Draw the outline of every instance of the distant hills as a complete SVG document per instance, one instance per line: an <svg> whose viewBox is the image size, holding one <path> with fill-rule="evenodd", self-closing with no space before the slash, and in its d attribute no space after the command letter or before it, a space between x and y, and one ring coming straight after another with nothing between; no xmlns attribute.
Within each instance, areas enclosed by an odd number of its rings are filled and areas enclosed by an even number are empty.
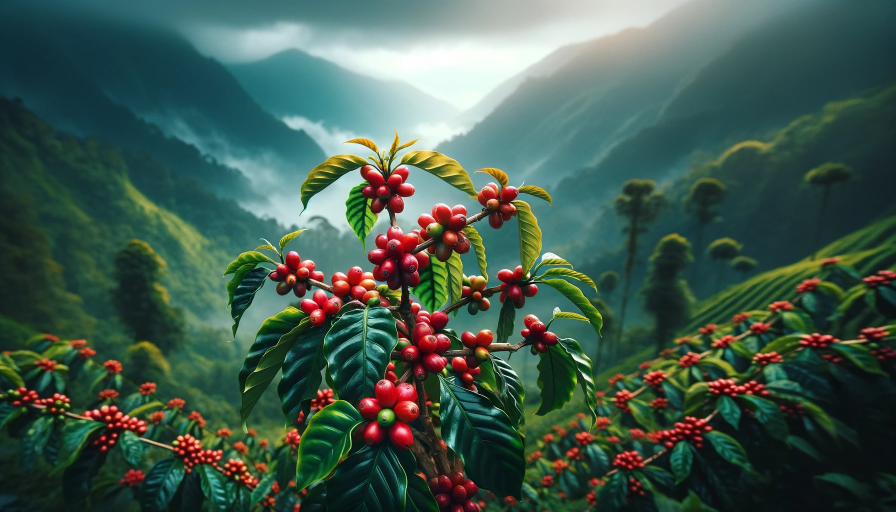
<svg viewBox="0 0 896 512"><path fill-rule="evenodd" d="M457 108L444 101L433 97L399 80L380 80L350 71L328 61L294 49L281 52L265 59L251 63L228 65L228 69L250 95L269 112L278 117L301 116L313 122L321 122L326 128L343 130L367 136L389 135L393 126L406 138L422 123L440 123L457 115Z"/></svg>

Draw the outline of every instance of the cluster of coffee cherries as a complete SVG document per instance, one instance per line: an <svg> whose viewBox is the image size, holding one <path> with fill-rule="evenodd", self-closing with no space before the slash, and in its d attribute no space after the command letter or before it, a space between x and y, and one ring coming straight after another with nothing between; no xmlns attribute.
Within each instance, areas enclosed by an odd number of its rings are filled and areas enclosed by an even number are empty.
<svg viewBox="0 0 896 512"><path fill-rule="evenodd" d="M129 469L119 481L119 485L122 487L139 487L145 479L145 474L141 470Z"/></svg>
<svg viewBox="0 0 896 512"><path fill-rule="evenodd" d="M546 330L546 325L542 322L534 315L530 314L524 318L524 329L521 330L521 335L532 345L531 352L534 356L535 352L546 353L550 346L555 346L558 342L557 335Z"/></svg>
<svg viewBox="0 0 896 512"><path fill-rule="evenodd" d="M431 478L428 482L430 490L435 497L439 510L453 512L479 512L480 507L472 498L478 493L479 489L475 483L465 477L463 473L458 471L450 474Z"/></svg>
<svg viewBox="0 0 896 512"><path fill-rule="evenodd" d="M230 478L232 477L234 481L240 482L250 489L254 489L258 484L259 482L257 478L252 476L244 460L231 458L223 467L219 467L219 470L225 477Z"/></svg>
<svg viewBox="0 0 896 512"><path fill-rule="evenodd" d="M203 449L201 441L189 434L180 435L171 443L174 448L175 455L183 459L186 473L190 473L193 467L199 464L205 464L214 465L222 458L223 452L222 450Z"/></svg>
<svg viewBox="0 0 896 512"><path fill-rule="evenodd" d="M312 300L307 299L303 299L300 304L301 310L309 315L309 322L314 326L319 326L324 324L328 318L336 315L342 307L342 300L338 297L329 297L325 291L319 289L314 292L312 296Z"/></svg>
<svg viewBox="0 0 896 512"><path fill-rule="evenodd" d="M45 372L53 372L56 368L58 362L54 360L45 358L37 361L34 363L36 367L42 368Z"/></svg>
<svg viewBox="0 0 896 512"><path fill-rule="evenodd" d="M873 275L863 278L863 282L870 288L876 288L879 286L886 286L891 284L896 278L896 271L886 270L879 270L876 275Z"/></svg>
<svg viewBox="0 0 896 512"><path fill-rule="evenodd" d="M364 398L359 402L358 409L362 417L369 422L363 429L363 439L370 446L377 446L388 437L395 448L406 450L413 444L413 435L408 424L417 419L420 412L417 402L418 395L414 386L408 383L403 383L396 386L388 380L382 379L376 385L374 391L375 397Z"/></svg>
<svg viewBox="0 0 896 512"><path fill-rule="evenodd" d="M636 497L646 497L646 492L643 487L643 483L636 478L633 477L629 479L627 490L628 488L627 498L632 499Z"/></svg>
<svg viewBox="0 0 896 512"><path fill-rule="evenodd" d="M7 393L0 394L0 400L5 400L10 401L12 406L22 408L22 412L26 412L27 405L35 403L40 400L37 392L33 390L29 390L24 387L19 387L19 388L5 392Z"/></svg>
<svg viewBox="0 0 896 512"><path fill-rule="evenodd" d="M64 420L64 413L70 411L71 407L71 401L69 397L59 393L54 393L51 397L34 400L35 405L44 405L43 414L57 415L58 420Z"/></svg>
<svg viewBox="0 0 896 512"><path fill-rule="evenodd" d="M676 422L673 429L658 431L650 437L659 444L663 444L667 448L672 448L676 443L686 440L697 448L702 448L704 439L702 434L712 431L712 426L708 424L706 420L688 416L681 422Z"/></svg>
<svg viewBox="0 0 896 512"><path fill-rule="evenodd" d="M372 200L370 208L373 213L380 213L387 207L394 213L401 213L405 207L403 198L413 196L416 187L406 182L409 174L408 166L400 166L394 169L388 176L384 176L380 170L370 165L361 166L360 172L362 177L369 184L362 188L361 193L365 198Z"/></svg>
<svg viewBox="0 0 896 512"><path fill-rule="evenodd" d="M524 306L526 297L532 297L536 295L538 291L537 286L533 283L525 282L527 276L520 265L513 270L503 269L498 272L497 277L501 282L499 299L502 304L509 298L517 310Z"/></svg>
<svg viewBox="0 0 896 512"><path fill-rule="evenodd" d="M761 366L765 366L769 364L782 362L783 360L782 356L775 351L771 351L767 353L757 353L753 358L754 362Z"/></svg>
<svg viewBox="0 0 896 512"><path fill-rule="evenodd" d="M323 281L324 277L323 272L315 270L315 263L311 260L302 261L298 253L294 251L289 251L284 258L285 263L278 264L276 268L269 276L271 280L278 282L276 290L279 295L287 295L291 289L297 297L303 298L310 286L306 280L311 279L318 281Z"/></svg>
<svg viewBox="0 0 896 512"><path fill-rule="evenodd" d="M479 191L478 200L481 205L489 211L489 225L495 229L500 229L505 221L509 221L512 217L516 215L516 208L511 202L517 198L519 192L515 187L509 186L500 189L496 183L490 182Z"/></svg>
<svg viewBox="0 0 896 512"><path fill-rule="evenodd" d="M463 276L462 297L471 299L467 307L468 311L471 315L475 315L480 311L487 311L490 307L490 303L488 299L483 296L483 291L487 285L487 280L481 276Z"/></svg>
<svg viewBox="0 0 896 512"><path fill-rule="evenodd" d="M683 368L687 368L696 365L700 360L700 355L695 352L690 352L683 355L679 360L679 366Z"/></svg>
<svg viewBox="0 0 896 512"><path fill-rule="evenodd" d="M749 381L741 385L732 379L718 379L708 383L709 391L717 395L726 395L732 397L742 395L770 396L770 392L765 387L765 385L755 381Z"/></svg>
<svg viewBox="0 0 896 512"><path fill-rule="evenodd" d="M105 405L97 409L86 411L82 416L89 418L95 421L107 423L102 435L92 442L91 446L97 448L104 453L116 444L121 433L126 430L129 430L141 437L147 430L147 426L146 422L129 416L118 410L117 406L109 406Z"/></svg>
<svg viewBox="0 0 896 512"><path fill-rule="evenodd" d="M617 455L612 463L613 467L629 471L644 468L644 461L640 454L634 450L621 452Z"/></svg>
<svg viewBox="0 0 896 512"><path fill-rule="evenodd" d="M420 282L419 270L427 267L430 263L429 258L425 253L412 253L418 243L418 235L414 233L404 234L402 229L398 226L391 226L386 233L376 236L376 249L371 250L368 254L368 260L375 265L372 273L375 280L380 281L385 281L390 289L397 290L404 284L413 287L417 286Z"/></svg>
<svg viewBox="0 0 896 512"><path fill-rule="evenodd" d="M480 364L489 358L489 352L488 348L494 339L494 335L492 331L488 330L483 330L476 334L468 331L461 334L461 342L466 347L473 350L473 354L465 356L457 356L452 359L451 364L453 370L458 373L462 384L467 390L476 391L476 386L474 385L475 377L481 374Z"/></svg>
<svg viewBox="0 0 896 512"><path fill-rule="evenodd" d="M355 266L350 268L347 274L341 272L337 272L331 277L333 295L342 298L349 297L353 300L361 301L366 304L371 298L380 298L381 305L388 306L388 302L377 290L377 286L372 272L364 272L360 266Z"/></svg>
<svg viewBox="0 0 896 512"><path fill-rule="evenodd" d="M452 253L465 254L470 250L471 244L463 230L467 224L467 209L462 205L457 205L452 208L445 204L440 203L433 206L431 215L423 214L418 217L418 224L421 228L420 237L423 241L434 239L438 242L426 248L430 254L434 254L439 261L445 262L450 258Z"/></svg>
<svg viewBox="0 0 896 512"><path fill-rule="evenodd" d="M441 355L450 349L451 341L449 337L440 331L448 325L448 316L445 312L437 311L431 314L420 308L419 304L413 302L412 307L416 321L412 332L410 341L403 337L399 337L400 357L401 361L412 365L412 373L417 380L425 380L429 373L440 373L448 365L448 360ZM401 327L404 323L397 322Z"/></svg>
<svg viewBox="0 0 896 512"><path fill-rule="evenodd" d="M631 414L631 408L626 404L634 398L634 394L630 391L624 389L617 392L615 396L615 406L622 412L627 414Z"/></svg>
<svg viewBox="0 0 896 512"><path fill-rule="evenodd" d="M824 334L814 333L812 334L808 334L803 336L799 343L800 346L812 349L817 349L826 348L834 343L838 343L840 340L829 334Z"/></svg>
<svg viewBox="0 0 896 512"><path fill-rule="evenodd" d="M644 382L653 388L659 389L663 382L666 380L667 376L662 370L656 370L647 373L643 377Z"/></svg>

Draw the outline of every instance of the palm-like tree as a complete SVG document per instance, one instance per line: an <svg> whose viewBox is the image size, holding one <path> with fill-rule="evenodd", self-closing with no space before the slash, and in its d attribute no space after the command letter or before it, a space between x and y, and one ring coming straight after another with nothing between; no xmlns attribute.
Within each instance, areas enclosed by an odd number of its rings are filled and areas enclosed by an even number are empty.
<svg viewBox="0 0 896 512"><path fill-rule="evenodd" d="M806 185L818 186L822 187L822 195L816 230L813 240L813 245L814 251L810 259L814 259L817 252L824 223L824 217L831 189L833 185L850 180L854 174L853 170L845 164L839 163L828 162L807 172L803 179Z"/></svg>
<svg viewBox="0 0 896 512"><path fill-rule="evenodd" d="M743 245L731 238L726 237L713 241L707 248L707 254L713 260L719 261L719 264L715 288L717 292L721 289L722 276L727 262L729 262L738 256Z"/></svg>
<svg viewBox="0 0 896 512"><path fill-rule="evenodd" d="M701 178L692 185L688 194L683 201L685 211L694 215L697 221L696 242L695 246L696 250L691 279L693 280L698 269L699 259L705 226L718 217L714 207L723 201L727 191L725 185L715 178Z"/></svg>

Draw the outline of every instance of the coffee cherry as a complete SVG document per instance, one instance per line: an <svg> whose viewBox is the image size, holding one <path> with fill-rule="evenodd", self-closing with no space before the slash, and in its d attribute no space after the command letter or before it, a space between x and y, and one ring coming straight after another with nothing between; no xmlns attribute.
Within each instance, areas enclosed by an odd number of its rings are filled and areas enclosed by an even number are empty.
<svg viewBox="0 0 896 512"><path fill-rule="evenodd" d="M475 348L478 346L477 341L477 336L470 332L465 332L461 334L461 341L464 346L468 348Z"/></svg>
<svg viewBox="0 0 896 512"><path fill-rule="evenodd" d="M518 195L518 191L515 187L507 186L502 189L500 193L500 199L502 203L508 203L516 199Z"/></svg>
<svg viewBox="0 0 896 512"><path fill-rule="evenodd" d="M384 427L388 427L392 425L396 420L396 416L395 412L391 409L383 409L378 413L377 417L377 421L380 425Z"/></svg>
<svg viewBox="0 0 896 512"><path fill-rule="evenodd" d="M277 283L276 290L276 292L280 295L282 296L288 294L293 288L292 286L288 284L284 281Z"/></svg>
<svg viewBox="0 0 896 512"><path fill-rule="evenodd" d="M462 503L466 498L466 489L461 485L456 485L453 489L451 495L454 502L458 502Z"/></svg>
<svg viewBox="0 0 896 512"><path fill-rule="evenodd" d="M474 356L481 361L486 361L489 357L489 352L486 348L482 347L477 347L474 352Z"/></svg>
<svg viewBox="0 0 896 512"><path fill-rule="evenodd" d="M453 370L458 373L464 373L468 371L468 367L464 358L460 356L455 356L451 362Z"/></svg>
<svg viewBox="0 0 896 512"><path fill-rule="evenodd" d="M480 347L488 347L492 342L494 338L494 333L490 330L481 330L476 336L476 344Z"/></svg>
<svg viewBox="0 0 896 512"><path fill-rule="evenodd" d="M368 397L363 399L359 402L358 409L362 417L363 418L371 421L377 419L377 416L382 409L379 403L375 398Z"/></svg>
<svg viewBox="0 0 896 512"><path fill-rule="evenodd" d="M398 420L405 423L409 423L417 419L419 415L419 408L415 401L399 401L394 408L394 413Z"/></svg>
<svg viewBox="0 0 896 512"><path fill-rule="evenodd" d="M407 424L401 421L395 421L388 430L388 435L392 443L396 448L404 450L408 449L413 443L413 435L411 430Z"/></svg>
<svg viewBox="0 0 896 512"><path fill-rule="evenodd" d="M381 406L385 408L390 408L395 405L397 398L397 391L393 383L386 380L380 380L376 385L374 390L376 398Z"/></svg>
<svg viewBox="0 0 896 512"><path fill-rule="evenodd" d="M387 434L385 429L376 421L370 421L367 425L364 431L364 440L367 445L372 446L378 445L385 439Z"/></svg>
<svg viewBox="0 0 896 512"><path fill-rule="evenodd" d="M451 481L450 477L446 475L440 475L438 478L439 487L442 492L447 493L452 492L454 485Z"/></svg>

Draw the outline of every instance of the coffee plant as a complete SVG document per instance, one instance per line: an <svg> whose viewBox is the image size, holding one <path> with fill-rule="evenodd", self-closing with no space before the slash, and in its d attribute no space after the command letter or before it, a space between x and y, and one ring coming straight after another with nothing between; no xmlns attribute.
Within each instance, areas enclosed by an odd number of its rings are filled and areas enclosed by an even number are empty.
<svg viewBox="0 0 896 512"><path fill-rule="evenodd" d="M346 200L347 222L363 244L384 211L390 222L368 253L369 271L359 265L327 277L287 246L302 234L298 231L239 255L226 269L234 336L255 295L271 280L278 295L302 299L263 322L239 372L241 431L207 429L205 418L182 399L158 397L155 383L133 383L124 378L119 361L96 362L98 353L83 340L66 341L46 334L28 340L27 349L0 354L0 427L19 440L19 464L29 472L40 457L62 478L62 493L68 508L126 498L138 501L142 510L391 511L534 511L567 509L704 510L738 508L723 487L733 480L769 481L790 449L821 461L832 442L858 443L855 432L828 412L834 387L853 386L867 374L886 379L893 372L895 326L864 327L847 341L835 338L858 318L893 318L896 311L896 273L885 271L863 278L835 260L821 261L819 276L801 283L791 300L773 302L768 310L743 312L726 323L704 326L631 374L611 377L608 390L596 390L591 362L576 340L559 335L562 320L584 321L599 335L602 317L575 282L594 288L594 282L556 254L541 254L541 230L524 194L552 203L549 194L537 186L511 187L507 174L497 169L480 169L495 179L477 192L467 172L454 160L434 151L404 151L416 141L401 145L397 136L387 152L365 138L348 141L368 147L374 156L336 155L312 170L300 188L303 205L342 176L358 170L363 178ZM580 385L586 406L567 427L554 426L526 455L524 385L506 359L525 348L538 359L539 416L563 408ZM411 168L428 172L479 201L478 211L439 203L417 218L418 228L406 233L396 222L412 194ZM475 223L484 219L492 229L502 229L516 217L521 265L495 273L500 284L489 286L486 252ZM895 477L881 474L869 482L830 472L815 478L852 493L839 505L881 508L891 501ZM278 444L262 438L248 426L252 409L279 373L277 390L288 428ZM519 325L515 317L542 285L558 290L579 312L553 311L543 319L528 313ZM464 308L471 316L489 308L496 295L500 308L497 329L460 333L448 326ZM461 255L473 250L478 274L465 275ZM70 386L95 397L76 407L72 404Z"/></svg>

